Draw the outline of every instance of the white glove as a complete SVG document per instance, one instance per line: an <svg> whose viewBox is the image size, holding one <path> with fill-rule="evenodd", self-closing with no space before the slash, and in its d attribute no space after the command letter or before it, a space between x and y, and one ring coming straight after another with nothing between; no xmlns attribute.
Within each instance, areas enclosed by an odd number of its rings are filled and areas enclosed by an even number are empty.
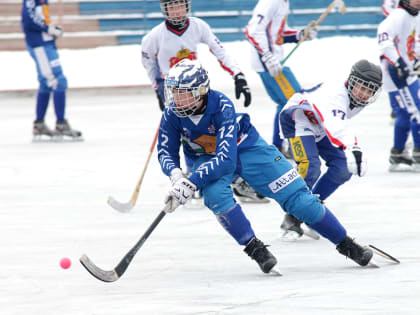
<svg viewBox="0 0 420 315"><path fill-rule="evenodd" d="M296 37L297 41L300 41L302 38L303 36L304 40L312 40L317 37L318 30L317 30L316 26L309 24L306 28L302 29L298 32ZM305 37L305 32L307 32L307 34Z"/></svg>
<svg viewBox="0 0 420 315"><path fill-rule="evenodd" d="M63 31L62 31L61 27L54 25L50 25L49 24L47 33L55 38L58 38L62 36L63 35Z"/></svg>
<svg viewBox="0 0 420 315"><path fill-rule="evenodd" d="M184 177L184 174L183 174L181 169L180 168L176 168L171 171L170 176L171 184L174 185L179 179Z"/></svg>
<svg viewBox="0 0 420 315"><path fill-rule="evenodd" d="M282 70L282 66L279 60L269 51L262 55L261 59L264 63L269 72L272 77L275 77L280 74Z"/></svg>
<svg viewBox="0 0 420 315"><path fill-rule="evenodd" d="M367 163L363 158L363 154L359 146L355 145L354 144L351 148L347 148L345 152L346 154L347 161L347 165L349 172L360 177L364 176L366 174L367 170Z"/></svg>
<svg viewBox="0 0 420 315"><path fill-rule="evenodd" d="M183 205L189 200L192 198L194 193L197 189L196 185L194 184L189 180L183 177L181 177L175 182L169 192L169 196L165 199L166 203L170 201L168 197L170 197L178 203L178 205Z"/></svg>
<svg viewBox="0 0 420 315"><path fill-rule="evenodd" d="M175 198L168 194L165 198L164 202L165 204L165 206L164 210L166 213L170 213L172 212L180 205Z"/></svg>

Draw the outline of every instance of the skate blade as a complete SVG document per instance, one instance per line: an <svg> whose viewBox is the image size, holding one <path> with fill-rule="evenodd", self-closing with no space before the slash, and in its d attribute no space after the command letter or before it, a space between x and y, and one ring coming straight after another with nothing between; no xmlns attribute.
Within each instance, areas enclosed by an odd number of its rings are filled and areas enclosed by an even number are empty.
<svg viewBox="0 0 420 315"><path fill-rule="evenodd" d="M373 257L377 257L389 263L392 262L390 263L400 264L400 261L396 258L387 253L380 249L372 245L369 245L369 247L373 252L376 255Z"/></svg>
<svg viewBox="0 0 420 315"><path fill-rule="evenodd" d="M393 164L392 166L391 164L388 170L390 171L388 172L420 172L420 169L416 170L418 169L416 168L411 165L403 164Z"/></svg>
<svg viewBox="0 0 420 315"><path fill-rule="evenodd" d="M315 231L311 229L304 229L304 235L305 235L315 240L319 240L320 239L320 235Z"/></svg>
<svg viewBox="0 0 420 315"><path fill-rule="evenodd" d="M377 260L373 257L372 257L368 264L362 268L372 268L376 269L380 268L380 265Z"/></svg>
<svg viewBox="0 0 420 315"><path fill-rule="evenodd" d="M283 276L279 271L277 268L273 267L269 272L270 275L277 276Z"/></svg>
<svg viewBox="0 0 420 315"><path fill-rule="evenodd" d="M294 231L284 230L283 234L281 236L281 240L286 241L292 242L297 240L302 237L300 234Z"/></svg>
<svg viewBox="0 0 420 315"><path fill-rule="evenodd" d="M55 142L83 142L84 140L85 139L81 136L79 137L75 137L64 135L57 135L59 136L55 136L54 139Z"/></svg>

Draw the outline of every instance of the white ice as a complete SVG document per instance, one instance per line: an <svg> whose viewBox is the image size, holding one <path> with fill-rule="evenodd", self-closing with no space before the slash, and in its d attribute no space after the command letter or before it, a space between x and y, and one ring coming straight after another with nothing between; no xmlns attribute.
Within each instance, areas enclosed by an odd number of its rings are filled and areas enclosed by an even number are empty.
<svg viewBox="0 0 420 315"><path fill-rule="evenodd" d="M349 234L363 244L372 244L389 252L401 260L400 266L381 262L381 269L362 268L337 253L333 245L326 240L301 239L295 242L285 242L279 238L283 212L275 202L262 205L242 205L259 238L266 242L277 257L281 277L265 275L221 227L210 210L181 208L166 216L140 250L121 279L113 283L103 283L92 277L77 261L84 252L101 268L111 270L143 234L162 208L169 181L161 172L155 152L147 170L136 206L129 215L118 213L105 203L109 195L124 203L129 200L145 163L160 117L155 95L148 86L140 89L109 89L68 93L68 118L73 126L83 131L86 141L79 143L30 143L35 97L32 93L0 93L0 218L0 315L39 315L246 314L420 314L420 174L388 172L388 158L393 132L389 117L390 109L386 93L352 121L369 163L368 174L362 178L352 178L327 201L327 205L347 228ZM139 47L131 46L83 51L61 51L63 66L71 87L148 84L141 65ZM317 40L303 44L288 62L304 87L329 79L336 80L346 76L354 62L361 58L378 61L375 39L342 37ZM242 101L236 102L238 111L246 111L263 137L270 141L275 106L265 92L258 78L249 67L247 42L226 43L226 47L236 56L250 82L253 100L249 108L243 108ZM0 90L36 89L36 76L33 64L26 52L0 53ZM203 47L199 55L210 72L212 85L234 99L233 82ZM63 257L69 257L73 264L69 270L61 269L58 261ZM49 107L47 122L54 126L53 105Z"/></svg>

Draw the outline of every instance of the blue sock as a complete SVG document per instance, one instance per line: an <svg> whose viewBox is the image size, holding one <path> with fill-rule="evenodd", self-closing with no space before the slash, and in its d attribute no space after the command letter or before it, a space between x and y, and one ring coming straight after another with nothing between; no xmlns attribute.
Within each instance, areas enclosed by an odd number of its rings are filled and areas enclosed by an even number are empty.
<svg viewBox="0 0 420 315"><path fill-rule="evenodd" d="M233 207L223 212L216 214L216 216L219 222L232 237L241 245L246 245L251 239L255 237L255 234L251 227L250 223L243 212L239 204L235 204Z"/></svg>
<svg viewBox="0 0 420 315"><path fill-rule="evenodd" d="M49 92L45 93L46 92L38 92L37 98L36 109L36 120L44 120L48 105L49 104L50 94Z"/></svg>
<svg viewBox="0 0 420 315"><path fill-rule="evenodd" d="M64 119L65 112L66 96L64 89L63 91L54 91L53 94L53 98L54 102L55 110L57 121L63 121Z"/></svg>
<svg viewBox="0 0 420 315"><path fill-rule="evenodd" d="M324 206L325 211L323 215L320 220L313 224L309 225L309 226L321 235L331 241L332 243L337 244L341 242L345 237L347 233L345 229L334 215L328 208Z"/></svg>

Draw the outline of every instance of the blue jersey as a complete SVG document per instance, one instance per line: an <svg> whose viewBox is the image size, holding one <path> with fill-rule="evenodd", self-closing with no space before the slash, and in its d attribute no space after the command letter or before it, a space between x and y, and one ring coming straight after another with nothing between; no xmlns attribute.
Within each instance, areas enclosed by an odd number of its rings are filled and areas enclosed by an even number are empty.
<svg viewBox="0 0 420 315"><path fill-rule="evenodd" d="M222 93L211 89L207 98L207 106L204 114L181 118L176 116L168 107L164 110L159 131L158 156L163 172L169 176L172 169L180 167L180 161L179 150L182 143L185 156L195 161L199 156L208 155L213 157L198 167L188 179L200 188L217 179L224 175L235 171L238 153L256 142L259 137L258 132L252 125L248 114L235 113L234 106L229 98Z"/></svg>
<svg viewBox="0 0 420 315"><path fill-rule="evenodd" d="M31 47L36 47L43 46L47 43L50 43L54 41L54 38L47 33L50 22L48 0L23 0L22 15L22 28L24 32L27 45Z"/></svg>

